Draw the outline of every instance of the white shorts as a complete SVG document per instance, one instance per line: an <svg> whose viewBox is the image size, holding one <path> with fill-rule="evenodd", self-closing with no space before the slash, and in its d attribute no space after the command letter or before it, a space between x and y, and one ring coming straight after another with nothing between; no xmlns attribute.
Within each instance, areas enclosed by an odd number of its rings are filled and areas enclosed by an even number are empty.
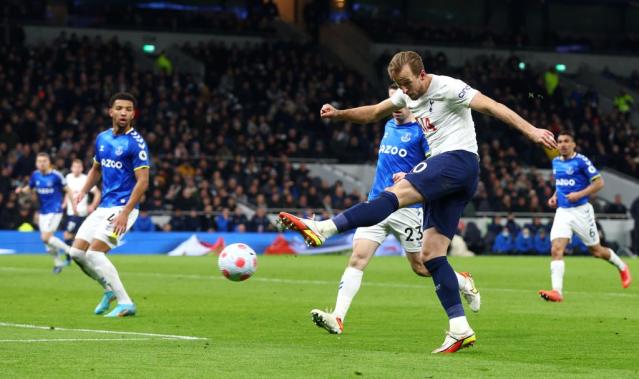
<svg viewBox="0 0 639 379"><path fill-rule="evenodd" d="M421 208L402 208L397 210L381 222L373 226L357 228L352 240L364 239L376 242L381 245L390 232L393 234L401 244L406 253L418 253L421 251L423 232L422 234L423 209Z"/></svg>
<svg viewBox="0 0 639 379"><path fill-rule="evenodd" d="M559 208L557 209L550 235L551 241L560 238L564 238L571 239L574 231L578 236L586 246L593 246L599 244L600 240L595 220L594 210L590 202L576 207L568 208Z"/></svg>
<svg viewBox="0 0 639 379"><path fill-rule="evenodd" d="M126 232L116 237L112 236L113 226L113 222L116 217L125 206L104 208L98 208L85 219L78 231L75 238L84 240L90 243L95 239L99 240L105 243L111 248L117 247L121 239ZM139 213L138 209L134 209L129 215L127 225L127 232L135 222Z"/></svg>
<svg viewBox="0 0 639 379"><path fill-rule="evenodd" d="M46 214L39 214L39 229L41 233L50 232L56 232L62 219L62 213L48 213Z"/></svg>

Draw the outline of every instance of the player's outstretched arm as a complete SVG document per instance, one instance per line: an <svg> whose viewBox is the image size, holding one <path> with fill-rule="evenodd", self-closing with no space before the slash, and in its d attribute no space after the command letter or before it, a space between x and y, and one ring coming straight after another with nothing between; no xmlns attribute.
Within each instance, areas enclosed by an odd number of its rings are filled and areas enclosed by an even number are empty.
<svg viewBox="0 0 639 379"><path fill-rule="evenodd" d="M360 124L365 124L377 121L390 115L396 110L401 109L393 104L389 98L377 104L341 110L336 108L329 104L324 104L320 111L320 115L322 118L353 122Z"/></svg>
<svg viewBox="0 0 639 379"><path fill-rule="evenodd" d="M481 113L489 115L496 118L513 127L519 130L535 143L540 144L549 149L556 149L557 145L553 135L549 130L537 128L525 120L515 112L506 106L478 92L470 102L470 108Z"/></svg>

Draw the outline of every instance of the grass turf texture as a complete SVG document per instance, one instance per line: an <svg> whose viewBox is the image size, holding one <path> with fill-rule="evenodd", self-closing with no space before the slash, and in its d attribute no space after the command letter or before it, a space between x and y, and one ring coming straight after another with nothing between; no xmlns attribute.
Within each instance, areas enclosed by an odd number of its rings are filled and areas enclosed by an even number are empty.
<svg viewBox="0 0 639 379"><path fill-rule="evenodd" d="M259 257L257 274L246 282L234 283L220 277L214 257L180 258L117 255L111 257L138 308L139 316L111 320L91 314L100 296L100 289L73 265L58 276L50 275L50 258L43 256L0 256L0 322L74 328L153 333L203 337L209 340L168 340L155 337L54 330L40 330L0 326L1 377L204 377L291 377L319 377L334 378L357 377L401 378L482 377L605 377L616 378L639 377L639 327L639 282L623 291L616 270L605 262L589 258L567 258L564 303L542 302L535 291L549 288L549 258L484 257L451 260L456 270L471 270L482 293L482 312L467 315L479 338L475 347L450 355L430 355L430 351L442 342L447 323L434 292L432 281L413 275L404 257L376 257L367 269L361 289L349 312L343 336L330 335L310 322L310 309L332 307L347 257L341 256L298 257ZM639 261L628 260L635 275L639 275ZM70 341L25 342L25 340L66 339Z"/></svg>

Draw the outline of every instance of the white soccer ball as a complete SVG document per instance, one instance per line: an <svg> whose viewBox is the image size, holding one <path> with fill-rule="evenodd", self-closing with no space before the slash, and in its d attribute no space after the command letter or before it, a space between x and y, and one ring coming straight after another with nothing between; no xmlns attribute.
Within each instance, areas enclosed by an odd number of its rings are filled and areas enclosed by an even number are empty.
<svg viewBox="0 0 639 379"><path fill-rule="evenodd" d="M251 277L255 272L257 268L257 256L254 250L246 244L240 243L236 243L225 247L220 254L218 260L218 266L222 274L228 279L232 281L242 281Z"/></svg>

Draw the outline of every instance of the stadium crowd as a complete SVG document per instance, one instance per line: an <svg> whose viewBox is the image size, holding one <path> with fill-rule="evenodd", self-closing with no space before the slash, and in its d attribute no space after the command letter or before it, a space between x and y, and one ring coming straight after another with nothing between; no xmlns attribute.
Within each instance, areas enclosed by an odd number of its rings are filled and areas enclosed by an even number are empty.
<svg viewBox="0 0 639 379"><path fill-rule="evenodd" d="M0 228L15 228L21 221L33 219L33 208L22 204L29 199L15 197L11 189L26 179L34 169L35 154L41 150L52 154L54 166L64 172L75 157L90 165L95 135L110 124L105 108L110 94L124 89L138 96L137 124L149 146L153 162L152 182L141 209L152 212L176 212L165 228L175 230L258 230L271 227L262 221L261 210L255 220L244 220L237 206L238 201L256 208L344 209L363 198L363 193L346 193L341 183L327 183L310 175L304 164L291 164L290 158L332 159L344 163L374 162L384 123L365 126L348 124L330 125L319 119L317 111L324 102L332 101L344 108L378 101L384 94L373 89L359 75L323 58L317 49L307 45L267 43L239 48L216 43L183 46L183 51L202 61L208 68L203 82L187 74L140 71L135 64L131 46L116 41L61 35L52 46L27 47L19 44L0 45L0 168L0 216ZM638 174L639 145L636 131L620 113L599 115L596 92L563 94L561 83L550 91L540 73L516 68L517 58L507 60L482 56L460 68L450 68L444 55L425 54L425 63L432 71L467 78L470 84L512 107L534 124L557 131L564 126L577 131L580 148L598 165L608 165L631 174ZM550 180L527 166L549 168L548 156L517 133L476 114L482 164L481 185L469 211L548 212L545 202L552 191Z"/></svg>

